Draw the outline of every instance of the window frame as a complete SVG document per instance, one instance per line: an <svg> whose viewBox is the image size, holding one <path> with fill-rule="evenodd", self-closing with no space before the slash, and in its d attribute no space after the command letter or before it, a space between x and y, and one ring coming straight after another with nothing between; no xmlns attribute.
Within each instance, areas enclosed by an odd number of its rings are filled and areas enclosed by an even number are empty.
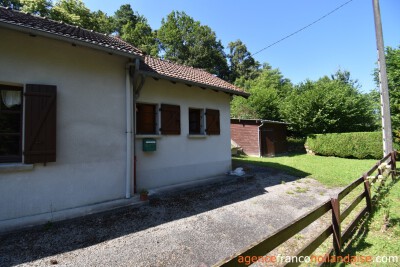
<svg viewBox="0 0 400 267"><path fill-rule="evenodd" d="M20 117L19 124L19 133L4 133L0 132L0 136L9 135L19 135L19 145L18 143L19 148L18 155L11 155L1 156L0 154L0 164L3 163L22 163L23 159L23 142L24 132L23 125L24 103L24 96L23 98L24 90L24 86L20 85L14 85L0 84L0 95L2 90L6 91L20 91L21 96L20 94L21 100L20 109L17 111L10 111L6 112L2 111L1 107L2 103L0 103L0 117L3 112L6 113L12 114L12 113L16 114L18 113L20 114L19 119ZM0 97L0 102L1 100L2 102L1 97Z"/></svg>
<svg viewBox="0 0 400 267"><path fill-rule="evenodd" d="M200 136L206 135L205 130L205 112L204 108L195 108L189 107L188 110L188 135L191 136L202 135ZM197 132L191 131L191 111L197 111L199 112L199 116L198 123L199 131Z"/></svg>

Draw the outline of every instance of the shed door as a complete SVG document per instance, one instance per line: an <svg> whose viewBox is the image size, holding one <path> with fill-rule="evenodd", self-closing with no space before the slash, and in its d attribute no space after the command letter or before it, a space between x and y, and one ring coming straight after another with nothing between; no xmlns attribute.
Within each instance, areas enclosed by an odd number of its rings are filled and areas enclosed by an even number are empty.
<svg viewBox="0 0 400 267"><path fill-rule="evenodd" d="M264 157L271 157L275 156L275 133L273 129L262 129L261 132L261 155Z"/></svg>

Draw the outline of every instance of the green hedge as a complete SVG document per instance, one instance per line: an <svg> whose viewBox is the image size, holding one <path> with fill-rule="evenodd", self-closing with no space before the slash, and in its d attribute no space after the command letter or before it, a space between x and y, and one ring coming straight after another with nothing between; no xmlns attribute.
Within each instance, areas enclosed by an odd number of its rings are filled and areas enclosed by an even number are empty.
<svg viewBox="0 0 400 267"><path fill-rule="evenodd" d="M343 158L352 158L365 159L369 158L376 159L380 159L383 157L382 138L382 132L354 132L352 133L343 133L321 134L312 135L308 136L305 144L308 149L318 155L342 157Z"/></svg>

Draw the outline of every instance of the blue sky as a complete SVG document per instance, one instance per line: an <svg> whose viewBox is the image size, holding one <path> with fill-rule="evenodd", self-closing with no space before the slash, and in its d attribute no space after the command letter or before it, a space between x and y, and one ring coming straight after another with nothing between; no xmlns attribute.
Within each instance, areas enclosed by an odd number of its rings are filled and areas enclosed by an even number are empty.
<svg viewBox="0 0 400 267"><path fill-rule="evenodd" d="M254 53L287 35L309 24L349 0L250 0L246 1L228 0L117 0L110 1L88 0L82 0L92 11L100 9L111 16L122 4L129 3L135 11L145 16L153 29L158 29L161 24L161 19L167 16L173 10L184 11L190 16L213 29L225 47L232 41L240 39L246 44L250 52ZM375 87L372 75L377 57L372 5L372 0L354 0L334 13L305 30L254 56L261 63L267 62L274 68L279 68L283 75L294 83L298 83L308 79L315 80L325 75L333 74L340 68L350 71L354 79L358 79L363 91L367 92ZM385 46L399 47L400 43L400 0L380 0L384 39Z"/></svg>

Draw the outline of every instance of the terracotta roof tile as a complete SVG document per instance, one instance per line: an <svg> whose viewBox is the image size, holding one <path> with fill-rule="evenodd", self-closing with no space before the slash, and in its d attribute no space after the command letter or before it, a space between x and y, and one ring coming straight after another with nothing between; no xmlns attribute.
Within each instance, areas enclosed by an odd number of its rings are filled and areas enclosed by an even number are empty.
<svg viewBox="0 0 400 267"><path fill-rule="evenodd" d="M49 34L55 36L61 36L72 40L89 44L100 49L106 49L115 51L132 56L143 56L142 51L118 38L92 31L87 30L79 27L37 16L32 15L7 8L0 7L0 26L2 25L15 26L21 29L32 30L38 34L43 33Z"/></svg>
<svg viewBox="0 0 400 267"><path fill-rule="evenodd" d="M238 95L246 96L250 95L241 89L220 78L201 69L186 66L177 64L169 61L163 60L148 56L146 56L144 62L141 62L140 69L141 72L149 74L154 77L165 78L170 80L174 80L190 84L194 84L198 86L203 87L224 91Z"/></svg>

